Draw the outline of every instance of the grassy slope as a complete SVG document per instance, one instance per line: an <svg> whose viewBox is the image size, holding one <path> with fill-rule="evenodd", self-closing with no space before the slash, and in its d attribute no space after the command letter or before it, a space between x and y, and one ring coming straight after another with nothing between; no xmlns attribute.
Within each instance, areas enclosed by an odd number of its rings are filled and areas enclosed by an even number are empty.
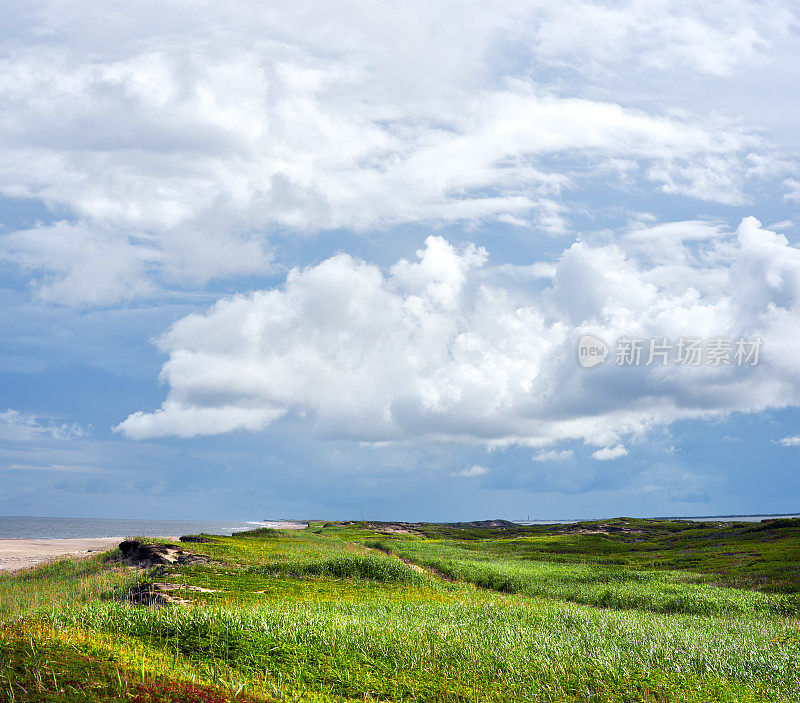
<svg viewBox="0 0 800 703"><path fill-rule="evenodd" d="M715 538L712 531L692 536L693 527L648 525L649 534L587 535L427 527L410 535L384 535L369 526L315 526L302 533L263 533L183 546L217 560L211 565L173 566L155 573L125 574L95 558L88 566L61 566L0 580L0 600L9 616L35 612L35 617L12 618L0 631L0 700L115 700L224 700L251 694L263 700L526 701L793 701L800 699L798 624L791 595L716 587L720 572L694 573L680 570L681 552L700 553L712 566L721 539L748 541L746 527ZM204 591L181 590L190 607L140 607L113 598L114 588L133 578L203 587ZM798 547L792 534L761 543L769 558L768 578L742 567L736 579L758 586L793 583L779 568ZM371 547L379 545L421 564L431 564L461 580L454 582L411 570L397 558ZM25 596L25 581L38 583L39 597ZM641 544L657 545L658 553L640 549Z"/></svg>
<svg viewBox="0 0 800 703"><path fill-rule="evenodd" d="M429 524L415 525L410 535L388 535L395 539L428 539L450 541L495 556L564 563L586 563L607 566L623 566L630 570L643 569L686 570L707 575L720 585L753 588L770 592L800 593L800 519L778 519L761 522L707 523L626 518L602 521L591 521L569 525L515 526L511 528L475 528ZM328 524L332 527L313 526L323 534L344 534L363 539L381 530L375 523L357 523L344 527Z"/></svg>
<svg viewBox="0 0 800 703"><path fill-rule="evenodd" d="M436 570L444 576L468 582L497 591L552 598L601 607L648 610L663 613L752 615L759 614L800 615L800 600L797 595L769 594L757 591L715 586L710 576L691 572L635 569L591 563L564 563L531 559L513 553L497 555L496 544L462 543L449 540L425 541L389 540L385 539L365 542L385 552L395 553L407 560Z"/></svg>
<svg viewBox="0 0 800 703"><path fill-rule="evenodd" d="M496 540L488 540L474 530L429 526L421 531L427 538L452 539L462 542L480 539L484 550L500 556L511 556L568 563L587 562L603 565L623 565L630 569L680 569L713 575L716 581L726 585L751 587L774 592L800 593L800 519L780 519L761 522L707 523L619 518L614 520L589 522L562 526L528 526L510 530L492 530Z"/></svg>

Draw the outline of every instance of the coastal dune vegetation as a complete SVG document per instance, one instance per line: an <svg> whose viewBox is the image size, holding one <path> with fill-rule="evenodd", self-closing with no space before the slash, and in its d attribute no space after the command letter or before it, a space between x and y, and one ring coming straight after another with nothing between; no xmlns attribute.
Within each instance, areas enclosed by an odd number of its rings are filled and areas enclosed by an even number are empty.
<svg viewBox="0 0 800 703"><path fill-rule="evenodd" d="M707 524L625 519L567 526L525 527L510 524L410 525L384 523L313 523L303 531L257 530L228 537L204 536L174 545L196 556L191 562L144 566L122 562L118 550L84 560L60 562L0 578L0 700L17 701L487 701L598 701L618 703L684 701L800 701L800 640L798 550L800 546L800 519L759 523Z"/></svg>

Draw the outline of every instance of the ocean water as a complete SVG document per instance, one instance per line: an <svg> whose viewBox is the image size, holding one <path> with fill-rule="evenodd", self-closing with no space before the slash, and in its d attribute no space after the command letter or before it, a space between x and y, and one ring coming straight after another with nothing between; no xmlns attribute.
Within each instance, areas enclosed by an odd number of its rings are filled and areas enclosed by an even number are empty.
<svg viewBox="0 0 800 703"><path fill-rule="evenodd" d="M681 517L667 518L662 519L689 520L701 522L705 521L712 522L758 522L769 519L794 518L800 517L800 514L796 513L794 514L781 514L759 515L734 515L712 516Z"/></svg>
<svg viewBox="0 0 800 703"><path fill-rule="evenodd" d="M0 516L0 538L79 538L100 537L121 538L134 536L173 537L204 532L210 534L229 535L234 532L252 529L262 523L242 521L207 521L116 519Z"/></svg>
<svg viewBox="0 0 800 703"><path fill-rule="evenodd" d="M297 525L290 522L166 520L76 518L0 516L0 538L80 538L99 537L122 538L135 536L168 537L202 533L222 535L229 535L235 532L253 529L259 526L279 527ZM706 516L661 518L668 519L707 521L740 521L755 522L783 517L800 517L800 514L771 515ZM521 525L539 525L571 523L581 521L577 519L544 520L514 520Z"/></svg>

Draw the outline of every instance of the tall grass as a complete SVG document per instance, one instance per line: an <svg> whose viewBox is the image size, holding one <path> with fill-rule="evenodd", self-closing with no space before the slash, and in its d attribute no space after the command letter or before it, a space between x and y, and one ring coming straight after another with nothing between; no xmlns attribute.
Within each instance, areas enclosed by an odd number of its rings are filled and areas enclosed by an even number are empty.
<svg viewBox="0 0 800 703"><path fill-rule="evenodd" d="M705 577L687 572L651 571L637 571L594 564L572 564L504 558L482 553L473 545L467 548L452 543L431 541L425 542L383 541L373 545L385 550L395 550L404 558L434 569L447 576L497 591L563 600L606 608L646 610L659 613L716 614L757 614L800 615L800 600L797 596L764 594L760 592L718 587L703 582Z"/></svg>
<svg viewBox="0 0 800 703"><path fill-rule="evenodd" d="M180 547L189 551L207 555L214 559L231 564L246 565L256 565L314 563L346 554L362 554L366 552L363 546L321 536L303 531L280 531L269 529L267 536L259 536L256 529L250 533L237 533L231 537L210 537L214 541L207 543L181 543Z"/></svg>
<svg viewBox="0 0 800 703"><path fill-rule="evenodd" d="M136 578L115 569L109 569L104 566L101 555L83 560L62 560L14 573L0 572L0 621L14 617L44 611L53 611L60 608L97 599L100 595L122 587Z"/></svg>
<svg viewBox="0 0 800 703"><path fill-rule="evenodd" d="M313 562L275 563L250 568L248 572L266 575L309 576L376 581L380 582L406 584L434 584L438 582L428 575L415 572L398 559L381 555L363 554L343 554Z"/></svg>
<svg viewBox="0 0 800 703"><path fill-rule="evenodd" d="M740 619L589 609L570 604L496 596L482 602L444 604L371 602L353 603L274 603L267 607L150 610L123 605L95 605L60 613L53 618L57 626L96 629L137 638L146 645L176 652L199 663L216 661L248 675L265 674L282 696L313 692L348 698L406 701L445 701L646 700L641 690L660 691L658 700L800 700L799 647L785 639L795 630L782 618ZM712 691L720 688L726 697L689 698L686 691Z"/></svg>
<svg viewBox="0 0 800 703"><path fill-rule="evenodd" d="M63 684L52 658L76 672L84 666L88 676L105 677L104 690L113 691L116 666L147 687L167 670L178 680L214 685L216 691L248 691L273 700L328 702L345 700L459 703L540 703L558 701L577 703L759 702L800 700L800 635L791 600L761 593L714 587L697 574L554 563L499 556L475 543L466 548L447 541L385 539L367 545L391 551L462 581L454 585L429 573L417 573L398 559L337 538L306 533L212 539L186 548L208 554L214 561L201 565L176 565L128 577L121 569L105 570L100 559L54 564L0 580L0 605L11 615L38 613L37 617L0 628L0 655L13 650L34 679L47 659L55 692ZM142 607L105 596L130 578L147 578L209 589L181 591L186 607ZM12 689L13 667L0 668ZM133 682L119 689L133 695Z"/></svg>

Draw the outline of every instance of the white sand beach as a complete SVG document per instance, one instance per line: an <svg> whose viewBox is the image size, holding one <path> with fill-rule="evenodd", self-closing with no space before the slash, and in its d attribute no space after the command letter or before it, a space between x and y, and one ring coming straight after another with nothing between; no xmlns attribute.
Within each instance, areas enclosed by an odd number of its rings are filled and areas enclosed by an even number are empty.
<svg viewBox="0 0 800 703"><path fill-rule="evenodd" d="M14 571L31 567L41 563L64 557L78 557L85 556L93 552L104 551L116 547L121 540L117 538L68 538L64 539L0 539L0 571Z"/></svg>

